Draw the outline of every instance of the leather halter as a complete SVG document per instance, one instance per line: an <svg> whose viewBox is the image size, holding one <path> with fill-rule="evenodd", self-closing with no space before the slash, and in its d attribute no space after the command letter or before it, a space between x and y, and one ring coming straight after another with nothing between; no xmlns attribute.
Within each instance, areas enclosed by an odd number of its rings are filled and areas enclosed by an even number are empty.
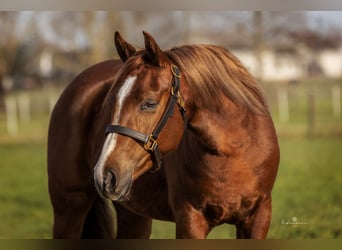
<svg viewBox="0 0 342 250"><path fill-rule="evenodd" d="M155 169L151 171L156 172L161 168L162 161L161 160L161 154L159 150L157 140L160 133L163 128L166 124L169 118L173 113L174 107L176 103L179 105L182 116L185 123L186 123L184 102L179 92L180 86L180 71L177 66L171 64L171 71L173 75L172 84L170 92L170 97L168 103L164 112L159 122L153 132L149 134L145 134L137 131L130 128L118 125L108 125L105 131L106 135L110 133L116 133L122 135L127 136L134 139L139 142L142 142L144 149L152 154L155 165Z"/></svg>

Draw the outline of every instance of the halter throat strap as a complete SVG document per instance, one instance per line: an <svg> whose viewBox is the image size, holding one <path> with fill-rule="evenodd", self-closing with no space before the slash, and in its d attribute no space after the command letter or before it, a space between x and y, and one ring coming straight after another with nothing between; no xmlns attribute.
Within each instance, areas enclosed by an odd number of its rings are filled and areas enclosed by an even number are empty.
<svg viewBox="0 0 342 250"><path fill-rule="evenodd" d="M180 71L177 66L171 64L171 71L173 75L172 84L170 92L170 97L165 110L161 118L156 127L151 134L145 134L127 127L119 125L108 125L105 131L106 135L110 133L116 133L122 135L127 136L139 142L143 143L144 149L152 154L155 168L150 172L155 172L159 170L162 164L161 155L158 145L157 140L160 133L166 124L170 116L172 116L174 108L177 103L180 108L181 113L184 121L186 124L185 110L184 101L179 92L180 86Z"/></svg>

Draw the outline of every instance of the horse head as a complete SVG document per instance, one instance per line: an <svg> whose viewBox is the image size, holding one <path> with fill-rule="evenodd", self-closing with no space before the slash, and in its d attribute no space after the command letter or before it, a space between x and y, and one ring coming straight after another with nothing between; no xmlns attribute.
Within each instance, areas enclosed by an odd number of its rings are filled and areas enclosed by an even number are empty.
<svg viewBox="0 0 342 250"><path fill-rule="evenodd" d="M161 165L161 157L176 149L181 141L185 125L183 121L185 110L183 99L180 93L184 90L184 79L180 77L179 70L161 49L150 34L143 32L145 43L145 49L137 51L133 46L124 40L120 34L116 31L114 40L117 51L123 64L105 101L106 107L112 110L111 123L107 126L105 140L94 171L95 184L99 193L112 200L122 200L128 197L134 180L154 167L158 169Z"/></svg>

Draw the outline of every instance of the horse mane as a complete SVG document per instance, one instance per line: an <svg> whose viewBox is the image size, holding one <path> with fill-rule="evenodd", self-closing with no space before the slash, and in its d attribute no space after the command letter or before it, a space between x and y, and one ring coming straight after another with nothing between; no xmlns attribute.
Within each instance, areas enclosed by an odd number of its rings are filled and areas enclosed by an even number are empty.
<svg viewBox="0 0 342 250"><path fill-rule="evenodd" d="M191 104L198 108L207 109L211 111L219 111L222 107L222 97L227 97L236 104L244 107L254 113L261 114L266 114L268 110L261 90L257 83L256 79L250 74L237 58L224 48L213 45L184 45L186 46L176 47L166 51L165 52L169 57L180 69L183 75L186 79L188 83L191 97Z"/></svg>

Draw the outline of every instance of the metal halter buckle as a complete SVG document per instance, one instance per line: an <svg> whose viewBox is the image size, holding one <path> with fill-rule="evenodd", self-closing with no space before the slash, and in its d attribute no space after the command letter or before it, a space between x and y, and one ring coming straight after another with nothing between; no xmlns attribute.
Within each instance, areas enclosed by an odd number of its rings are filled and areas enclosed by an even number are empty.
<svg viewBox="0 0 342 250"><path fill-rule="evenodd" d="M144 145L144 149L147 151L152 151L152 153L155 149L157 145L157 141L154 139L152 134L151 133L148 137L148 139L146 143Z"/></svg>

